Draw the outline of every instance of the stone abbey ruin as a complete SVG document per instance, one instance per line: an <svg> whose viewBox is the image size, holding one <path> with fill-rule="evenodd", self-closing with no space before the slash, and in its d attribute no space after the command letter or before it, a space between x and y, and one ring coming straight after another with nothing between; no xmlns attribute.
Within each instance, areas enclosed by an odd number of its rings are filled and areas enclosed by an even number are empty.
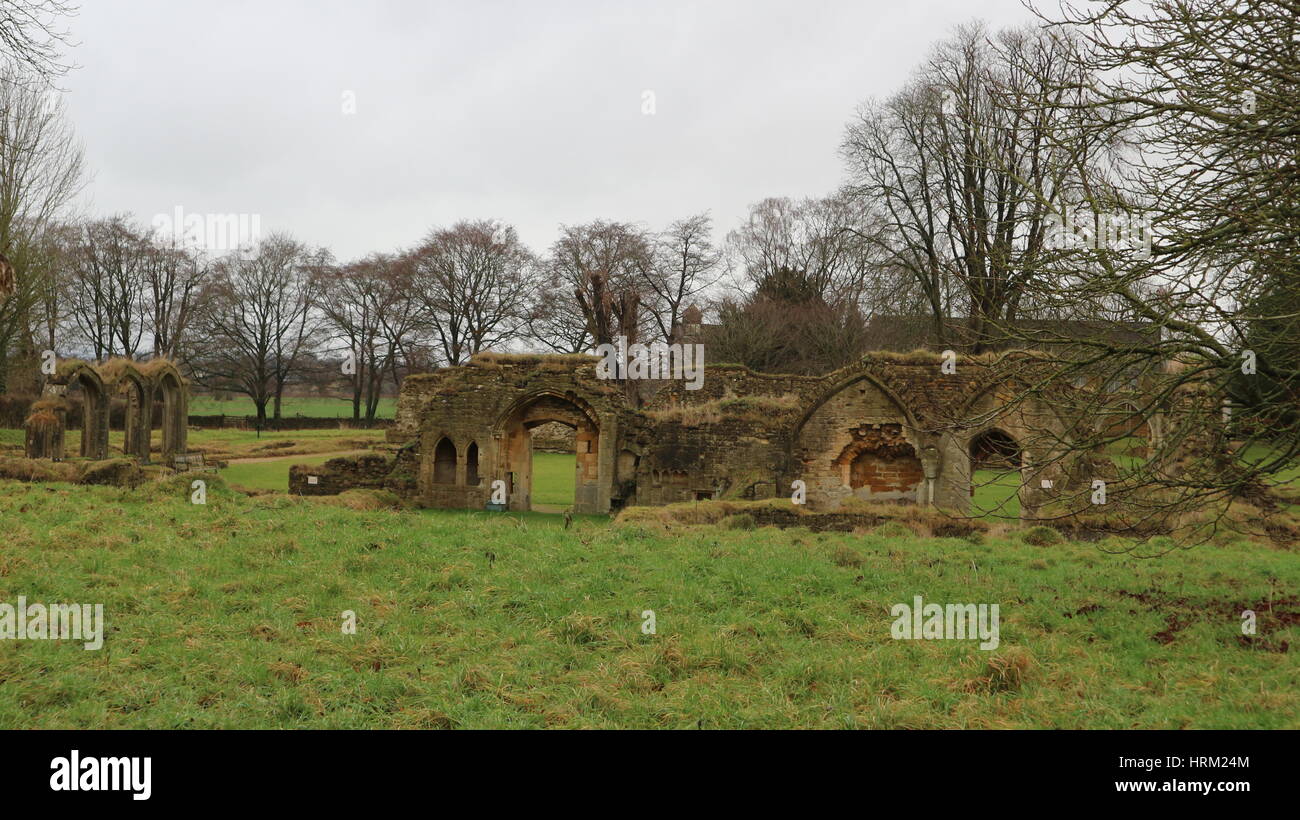
<svg viewBox="0 0 1300 820"><path fill-rule="evenodd" d="M856 501L912 504L969 512L976 469L990 466L1019 474L1019 514L1031 519L1044 504L1087 483L1052 451L1078 433L1081 419L1067 419L1051 393L1024 389L1035 368L1033 353L1012 351L949 358L931 350L869 352L851 365L821 376L758 373L739 365L705 363L702 381L671 378L621 380L610 378L596 355L479 354L463 365L405 378L388 438L396 457L376 453L334 459L324 467L293 466L288 489L304 495L330 495L353 489L386 488L422 507L533 511L533 452L574 453L574 513L606 514L634 505L662 505L685 501L789 499L797 486L809 510L836 511ZM91 461L109 459L110 404L117 398L123 408L124 456L148 465L159 404L162 464L181 465L186 455L188 385L174 364L164 359L143 362L115 359L98 365L78 360L59 361L25 423L27 458L61 460L72 454ZM1081 423L1125 427L1125 434L1156 443L1162 419L1120 396L1112 414ZM674 336L677 344L700 344L707 330L692 311L693 321ZM69 425L81 429L79 452L68 454L64 442ZM1056 392L1078 389L1077 385L1053 384Z"/></svg>
<svg viewBox="0 0 1300 820"><path fill-rule="evenodd" d="M163 464L170 464L187 453L188 384L174 364L166 359L159 358L147 362L113 359L98 365L75 359L59 361L49 376L41 399L34 403L25 424L27 457L61 460L68 456L64 442L73 405L69 400L70 391L79 392L81 442L77 456L92 460L109 459L110 404L115 397L125 399L124 454L145 464L150 463L154 405L158 401L162 404L161 439Z"/></svg>
<svg viewBox="0 0 1300 820"><path fill-rule="evenodd" d="M621 382L599 377L595 356L479 354L466 365L406 378L388 440L399 447L395 461L376 456L338 460L333 469L294 467L290 490L308 494L337 493L349 488L384 487L427 507L483 509L492 501L493 482L503 482L508 510L533 510L533 431L570 428L575 456L575 513L605 514L633 505L658 505L697 500L790 498L795 481L803 481L808 509L833 511L850 501L913 503L964 512L970 507L974 468L993 462L1021 473L1021 517L1032 517L1039 506L1081 479L1052 457L1052 444L1070 437L1072 425L1051 401L1017 390L1033 366L1030 358L1011 355L966 356L949 369L940 353L921 351L868 353L855 364L822 376L761 374L739 365L706 364L702 390L689 390L681 380ZM1133 403L1117 402L1116 416L1087 424L1126 422L1138 438L1159 435L1159 417L1140 415Z"/></svg>

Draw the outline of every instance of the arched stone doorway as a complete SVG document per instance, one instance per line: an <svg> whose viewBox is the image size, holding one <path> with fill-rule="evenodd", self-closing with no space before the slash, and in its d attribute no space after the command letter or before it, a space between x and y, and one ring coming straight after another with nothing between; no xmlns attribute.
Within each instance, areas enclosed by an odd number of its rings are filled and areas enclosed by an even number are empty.
<svg viewBox="0 0 1300 820"><path fill-rule="evenodd" d="M172 365L168 364L160 368L155 380L156 390L162 401L161 437L163 463L170 466L177 455L184 455L187 451L188 413L187 393L179 373Z"/></svg>
<svg viewBox="0 0 1300 820"><path fill-rule="evenodd" d="M123 452L125 456L138 458L141 463L148 463L150 459L151 438L152 432L153 390L151 384L132 368L123 372L116 383L118 396L125 401Z"/></svg>
<svg viewBox="0 0 1300 820"><path fill-rule="evenodd" d="M96 460L108 459L109 413L109 395L102 379L94 368L84 362L74 362L64 368L60 368L58 379L64 386L64 397L70 400L79 400L81 406L80 421L80 443L77 454L81 457Z"/></svg>
<svg viewBox="0 0 1300 820"><path fill-rule="evenodd" d="M523 511L534 510L533 492L534 474L531 430L543 424L558 423L574 430L575 450L574 485L574 511L585 513L599 513L599 473L601 437L600 425L595 413L577 398L545 394L522 403L507 415L502 425L501 442L501 461L507 487L509 509Z"/></svg>
<svg viewBox="0 0 1300 820"><path fill-rule="evenodd" d="M1064 486L1066 475L1061 459L1072 428L1059 416L1059 409L1048 400L1040 397L1022 398L1032 388L1011 378L992 385L978 394L958 413L978 422L967 441L968 473L975 515L981 512L1024 520L1037 518L1043 505L1058 497Z"/></svg>
<svg viewBox="0 0 1300 820"><path fill-rule="evenodd" d="M971 438L968 447L972 506L974 515L986 514L1018 519L1021 511L1020 502L1022 483L1023 451L1014 437L1001 428L994 427L981 431Z"/></svg>

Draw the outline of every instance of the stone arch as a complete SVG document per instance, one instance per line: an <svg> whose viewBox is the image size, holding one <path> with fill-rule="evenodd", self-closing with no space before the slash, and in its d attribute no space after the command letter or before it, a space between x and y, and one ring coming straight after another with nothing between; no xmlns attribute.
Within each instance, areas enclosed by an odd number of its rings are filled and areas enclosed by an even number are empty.
<svg viewBox="0 0 1300 820"><path fill-rule="evenodd" d="M1023 449L1017 438L998 425L984 427L969 437L966 444L967 465L963 470L971 499L972 513L978 515L988 514L1005 517L1019 517L1022 509L1020 501L1025 491L1024 473L1025 459Z"/></svg>
<svg viewBox="0 0 1300 820"><path fill-rule="evenodd" d="M858 372L840 381L818 395L797 422L791 441L790 478L804 480L810 505L833 508L851 496L895 500L917 500L917 490L924 477L918 454L922 447L915 416L895 392L871 372Z"/></svg>
<svg viewBox="0 0 1300 820"><path fill-rule="evenodd" d="M81 389L81 442L78 452L79 456L90 459L99 460L108 458L109 413L110 405L109 393L102 377L96 368L86 362L78 360L66 360L58 366L55 376L51 380L51 386L59 389L65 396L69 388L76 386Z"/></svg>
<svg viewBox="0 0 1300 820"><path fill-rule="evenodd" d="M1070 428L1056 407L1037 398L1018 400L1027 387L1014 379L1004 379L988 385L974 395L963 407L963 416L973 422L965 433L963 447L966 457L962 472L968 495L974 493L973 477L975 470L972 453L979 440L995 431L1015 443L1019 457L1019 486L1017 492L1021 518L1033 518L1043 503L1058 494L1066 477L1059 458Z"/></svg>
<svg viewBox="0 0 1300 820"><path fill-rule="evenodd" d="M480 458L479 447L476 441L471 441L465 451L466 474L465 483L469 486L477 486L480 480L479 471Z"/></svg>
<svg viewBox="0 0 1300 820"><path fill-rule="evenodd" d="M170 464L176 456L186 455L187 449L188 413L188 394L183 377L175 366L163 359L155 359L147 365L152 376L154 396L161 396L163 406L161 423L162 455L165 464ZM148 415L151 426L152 401Z"/></svg>
<svg viewBox="0 0 1300 820"><path fill-rule="evenodd" d="M917 426L915 418L900 396L888 385L874 374L866 371L853 374L830 386L818 395L796 422L795 431L796 438L807 423L823 406L845 390L860 382L866 382L888 400L908 425L915 428Z"/></svg>
<svg viewBox="0 0 1300 820"><path fill-rule="evenodd" d="M433 482L437 484L456 484L457 448L451 439L445 436L438 440L433 452Z"/></svg>
<svg viewBox="0 0 1300 820"><path fill-rule="evenodd" d="M997 426L992 426L982 430L971 437L967 447L973 468L987 468L1017 470L1021 469L1023 456L1019 442L1009 433Z"/></svg>
<svg viewBox="0 0 1300 820"><path fill-rule="evenodd" d="M541 390L518 397L500 415L494 426L498 474L506 481L509 509L525 511L532 509L532 486L533 474L531 429L542 424L556 422L575 430L575 478L574 511L582 513L602 513L608 511L610 471L602 468L604 452L611 444L604 441L600 416L588 401L573 391Z"/></svg>
<svg viewBox="0 0 1300 820"><path fill-rule="evenodd" d="M154 386L152 381L133 361L126 359L114 359L99 367L111 395L116 394L125 400L123 452L125 456L138 458L142 464L150 462Z"/></svg>

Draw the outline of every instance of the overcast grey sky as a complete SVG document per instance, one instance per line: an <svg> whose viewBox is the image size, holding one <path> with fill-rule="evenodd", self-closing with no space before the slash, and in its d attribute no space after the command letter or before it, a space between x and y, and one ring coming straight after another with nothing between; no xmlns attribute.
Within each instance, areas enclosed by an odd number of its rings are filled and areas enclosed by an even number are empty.
<svg viewBox="0 0 1300 820"><path fill-rule="evenodd" d="M1031 20L1019 0L841 0L837 2L415 2L91 0L71 22L76 69L62 85L93 176L84 205L94 215L130 211L146 223L161 212L260 214L263 231L281 229L333 250L341 260L412 244L430 228L464 218L497 217L513 224L532 248L543 252L556 237L558 225L605 217L657 227L704 209L712 212L719 237L737 224L749 204L765 197L823 195L842 178L836 145L859 102L895 91L933 43L957 24L978 17L997 27ZM654 92L655 114L642 114L646 90ZM355 114L343 113L344 92L355 94Z"/></svg>

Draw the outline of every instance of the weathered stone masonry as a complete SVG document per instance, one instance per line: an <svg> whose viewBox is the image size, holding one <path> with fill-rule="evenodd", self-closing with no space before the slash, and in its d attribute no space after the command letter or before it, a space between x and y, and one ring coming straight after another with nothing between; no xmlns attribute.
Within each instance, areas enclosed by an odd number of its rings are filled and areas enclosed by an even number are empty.
<svg viewBox="0 0 1300 820"><path fill-rule="evenodd" d="M971 451L976 438L994 430L999 440L1015 442L1024 480L1022 507L1029 514L1040 501L1036 488L1047 473L1034 466L1049 461L1044 448L1063 428L1051 408L1032 401L1013 403L1004 387L1013 376L1009 370L969 363L956 374L940 374L941 358L926 354L870 354L852 366L821 377L758 374L740 366L709 365L701 391L686 390L681 382L621 384L596 378L594 356L483 356L464 366L407 378L388 439L403 444L414 475L409 492L423 506L482 509L488 503L493 480L505 481L510 510L532 509L532 429L555 422L575 431L575 512L606 513L628 505L724 498L758 499L789 495L794 480L805 481L809 507L834 510L850 499L930 504L956 510L967 510L971 493Z"/></svg>
<svg viewBox="0 0 1300 820"><path fill-rule="evenodd" d="M110 400L119 395L127 402L124 425L124 454L147 464L151 458L152 412L155 401L162 401L161 450L164 464L171 464L174 458L187 453L188 384L174 364L163 358L142 362L118 358L99 364L73 359L60 360L47 382L42 399L33 405L33 414L28 420L27 457L62 459L66 456L64 443L69 405L65 398L74 385L82 391L81 445L77 456L94 460L109 458Z"/></svg>

